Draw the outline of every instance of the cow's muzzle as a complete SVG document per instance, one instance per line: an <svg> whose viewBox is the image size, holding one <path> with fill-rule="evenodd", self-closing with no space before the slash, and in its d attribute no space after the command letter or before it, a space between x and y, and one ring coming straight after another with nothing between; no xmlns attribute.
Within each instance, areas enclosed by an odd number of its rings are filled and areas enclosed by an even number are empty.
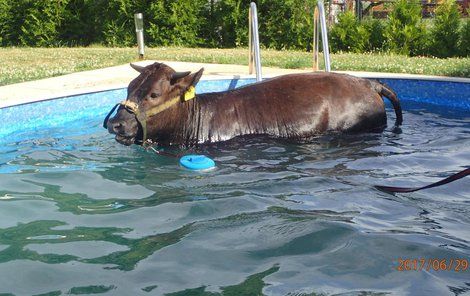
<svg viewBox="0 0 470 296"><path fill-rule="evenodd" d="M110 111L105 118L103 122L103 127L111 133L116 135L116 141L124 145L139 144L145 140L136 140L137 138L138 130L133 132L129 132L129 124L128 120L119 119L115 118L110 118L115 111L120 106L124 107L126 111L135 116L136 119L141 128L144 129L146 125L146 119L142 119L142 115L139 115L139 109L137 104L133 102L127 101L122 101L114 106Z"/></svg>
<svg viewBox="0 0 470 296"><path fill-rule="evenodd" d="M121 106L125 108L129 112L135 115L135 118L140 126L142 133L142 137L141 144L146 143L147 137L147 118L153 117L162 112L181 102L183 103L193 99L196 97L195 92L195 87L191 86L183 95L175 97L163 103L148 110L141 110L140 106L136 103L129 100L125 100L115 105L107 115L104 120L103 127L109 130L108 127L108 122L111 116L118 107Z"/></svg>

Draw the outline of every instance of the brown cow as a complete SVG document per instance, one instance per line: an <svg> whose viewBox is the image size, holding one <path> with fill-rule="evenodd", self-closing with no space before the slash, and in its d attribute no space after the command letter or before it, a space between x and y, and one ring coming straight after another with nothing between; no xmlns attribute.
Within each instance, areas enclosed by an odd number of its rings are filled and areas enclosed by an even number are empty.
<svg viewBox="0 0 470 296"><path fill-rule="evenodd" d="M155 63L146 67L130 65L141 74L129 84L127 99L114 107L103 122L110 133L115 134L118 142L125 145L142 144L147 138L161 145L173 145L188 146L223 141L246 135L266 135L271 137L298 140L307 140L317 135L329 132L357 132L382 130L387 123L384 105L381 94L391 100L396 114L396 125L402 124L402 114L399 101L393 91L378 82L343 74L318 72L312 73L284 75L232 90L214 93L194 94L194 87L202 76L203 68L195 73L185 72L181 73L162 63ZM116 107L120 107L115 117L109 119Z"/></svg>

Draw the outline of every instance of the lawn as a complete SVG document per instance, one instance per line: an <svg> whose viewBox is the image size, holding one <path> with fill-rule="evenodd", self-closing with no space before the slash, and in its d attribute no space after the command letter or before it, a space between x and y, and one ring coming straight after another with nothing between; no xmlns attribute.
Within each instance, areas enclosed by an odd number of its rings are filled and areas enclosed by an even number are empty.
<svg viewBox="0 0 470 296"><path fill-rule="evenodd" d="M61 75L81 71L108 67L136 61L137 53L135 48L76 47L78 48L0 48L0 85L3 85ZM423 57L410 57L380 53L361 54L340 53L331 55L332 70L343 70L402 73L465 77L470 77L470 57L442 59ZM164 60L211 63L232 64L247 64L248 49L244 48L228 49L215 49L164 47L146 49L146 58L152 60ZM263 49L261 53L263 66L286 68L310 68L312 64L312 53L297 51L280 51Z"/></svg>

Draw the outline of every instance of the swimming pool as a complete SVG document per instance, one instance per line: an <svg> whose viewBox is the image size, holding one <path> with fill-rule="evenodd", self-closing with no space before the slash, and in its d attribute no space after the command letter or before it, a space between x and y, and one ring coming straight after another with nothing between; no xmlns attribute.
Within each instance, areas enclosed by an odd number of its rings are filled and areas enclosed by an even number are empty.
<svg viewBox="0 0 470 296"><path fill-rule="evenodd" d="M177 295L240 295L264 293L270 295L360 293L403 295L457 295L470 291L470 268L457 270L456 262L470 261L470 195L467 177L441 188L413 193L392 195L375 190L372 185L416 186L436 181L467 166L470 158L470 83L396 79L383 79L400 94L404 111L404 123L400 133L393 132L394 112L388 107L389 126L383 133L339 136L324 136L311 143L299 145L265 139L250 139L215 145L202 151L216 159L217 169L202 173L185 170L173 159L161 157L137 147L122 147L100 125L111 106L126 96L123 89L1 109L0 148L0 292L17 295L60 294L160 295L181 292ZM201 81L196 91L205 92L237 87L254 81L246 79ZM399 270L407 258L412 270ZM446 270L434 265L434 259L446 263Z"/></svg>

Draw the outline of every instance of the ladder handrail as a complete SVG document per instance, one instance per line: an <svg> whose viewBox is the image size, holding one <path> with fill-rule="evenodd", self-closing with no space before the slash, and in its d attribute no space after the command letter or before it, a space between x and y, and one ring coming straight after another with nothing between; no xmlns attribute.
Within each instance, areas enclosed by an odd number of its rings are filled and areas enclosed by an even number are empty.
<svg viewBox="0 0 470 296"><path fill-rule="evenodd" d="M141 13L136 13L134 14L135 28L138 46L139 59L144 59L144 37L143 32L144 34L143 25L143 14Z"/></svg>
<svg viewBox="0 0 470 296"><path fill-rule="evenodd" d="M314 12L314 44L313 49L314 47L314 59L313 70L316 71L318 70L319 41L318 25L320 25L322 38L323 52L325 63L325 71L330 73L331 69L329 50L325 12L323 0L317 0L317 6Z"/></svg>
<svg viewBox="0 0 470 296"><path fill-rule="evenodd" d="M259 36L258 27L257 8L255 3L251 1L249 12L249 74L253 74L253 61L256 69L256 81L262 81L261 62L260 53Z"/></svg>

